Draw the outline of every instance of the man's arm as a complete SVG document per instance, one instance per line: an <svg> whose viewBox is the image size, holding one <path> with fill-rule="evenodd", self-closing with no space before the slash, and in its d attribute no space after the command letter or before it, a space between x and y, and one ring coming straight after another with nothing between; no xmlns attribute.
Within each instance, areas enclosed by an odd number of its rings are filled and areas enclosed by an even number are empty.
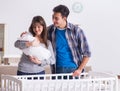
<svg viewBox="0 0 120 91"><path fill-rule="evenodd" d="M84 56L82 61L81 62L80 67L79 65L78 69L73 72L73 76L79 76L86 65L88 63L89 57L85 56Z"/></svg>
<svg viewBox="0 0 120 91"><path fill-rule="evenodd" d="M78 28L78 33L77 31L78 35L78 38L80 42L81 43L77 43L80 44L81 48L81 52L80 50L82 57L83 55L82 61L81 59L81 63L78 68L73 74L73 76L79 76L84 68L88 62L90 57L91 57L91 54L87 40L87 39L82 29Z"/></svg>

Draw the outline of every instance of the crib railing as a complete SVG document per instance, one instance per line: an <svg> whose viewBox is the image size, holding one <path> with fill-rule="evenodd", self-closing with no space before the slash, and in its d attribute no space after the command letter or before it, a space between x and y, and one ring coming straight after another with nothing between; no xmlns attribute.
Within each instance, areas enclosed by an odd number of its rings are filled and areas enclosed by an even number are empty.
<svg viewBox="0 0 120 91"><path fill-rule="evenodd" d="M90 72L88 73L83 73L78 77L72 77L72 74L53 74L39 75L15 76L9 76L3 75L2 78L2 88L6 90L5 91L37 91L118 91L118 80L116 76L112 74L106 73L94 72Z"/></svg>

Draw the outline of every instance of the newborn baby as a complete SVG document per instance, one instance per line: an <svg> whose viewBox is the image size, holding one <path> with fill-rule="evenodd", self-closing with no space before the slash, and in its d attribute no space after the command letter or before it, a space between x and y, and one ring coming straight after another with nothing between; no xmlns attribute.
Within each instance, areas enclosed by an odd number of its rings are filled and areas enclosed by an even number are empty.
<svg viewBox="0 0 120 91"><path fill-rule="evenodd" d="M29 48L22 49L23 53L30 56L36 57L40 60L42 60L46 59L46 60L50 58L51 56L51 54L49 50L41 45L39 46L34 46L36 47L32 46L28 47ZM23 34L20 38L17 39L19 40L32 42L35 38L36 37L33 37L31 33L27 33Z"/></svg>

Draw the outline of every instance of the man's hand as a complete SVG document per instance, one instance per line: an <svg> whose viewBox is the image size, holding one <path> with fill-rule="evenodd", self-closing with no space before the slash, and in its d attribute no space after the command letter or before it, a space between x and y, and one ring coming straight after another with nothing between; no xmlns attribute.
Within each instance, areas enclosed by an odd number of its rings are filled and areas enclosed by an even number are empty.
<svg viewBox="0 0 120 91"><path fill-rule="evenodd" d="M89 57L85 56L84 56L82 61L80 62L82 62L78 68L78 69L73 72L73 76L79 76L87 63L89 59Z"/></svg>
<svg viewBox="0 0 120 91"><path fill-rule="evenodd" d="M81 73L83 71L78 69L73 72L73 76L79 76Z"/></svg>

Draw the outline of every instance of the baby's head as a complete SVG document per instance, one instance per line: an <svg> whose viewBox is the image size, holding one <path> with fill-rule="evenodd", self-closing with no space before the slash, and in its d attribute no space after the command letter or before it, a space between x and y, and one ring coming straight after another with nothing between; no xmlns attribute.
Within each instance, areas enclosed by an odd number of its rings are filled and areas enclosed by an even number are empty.
<svg viewBox="0 0 120 91"><path fill-rule="evenodd" d="M28 32L24 34L19 38L17 39L19 40L28 41L32 41L36 38L34 37L33 36L31 33Z"/></svg>

